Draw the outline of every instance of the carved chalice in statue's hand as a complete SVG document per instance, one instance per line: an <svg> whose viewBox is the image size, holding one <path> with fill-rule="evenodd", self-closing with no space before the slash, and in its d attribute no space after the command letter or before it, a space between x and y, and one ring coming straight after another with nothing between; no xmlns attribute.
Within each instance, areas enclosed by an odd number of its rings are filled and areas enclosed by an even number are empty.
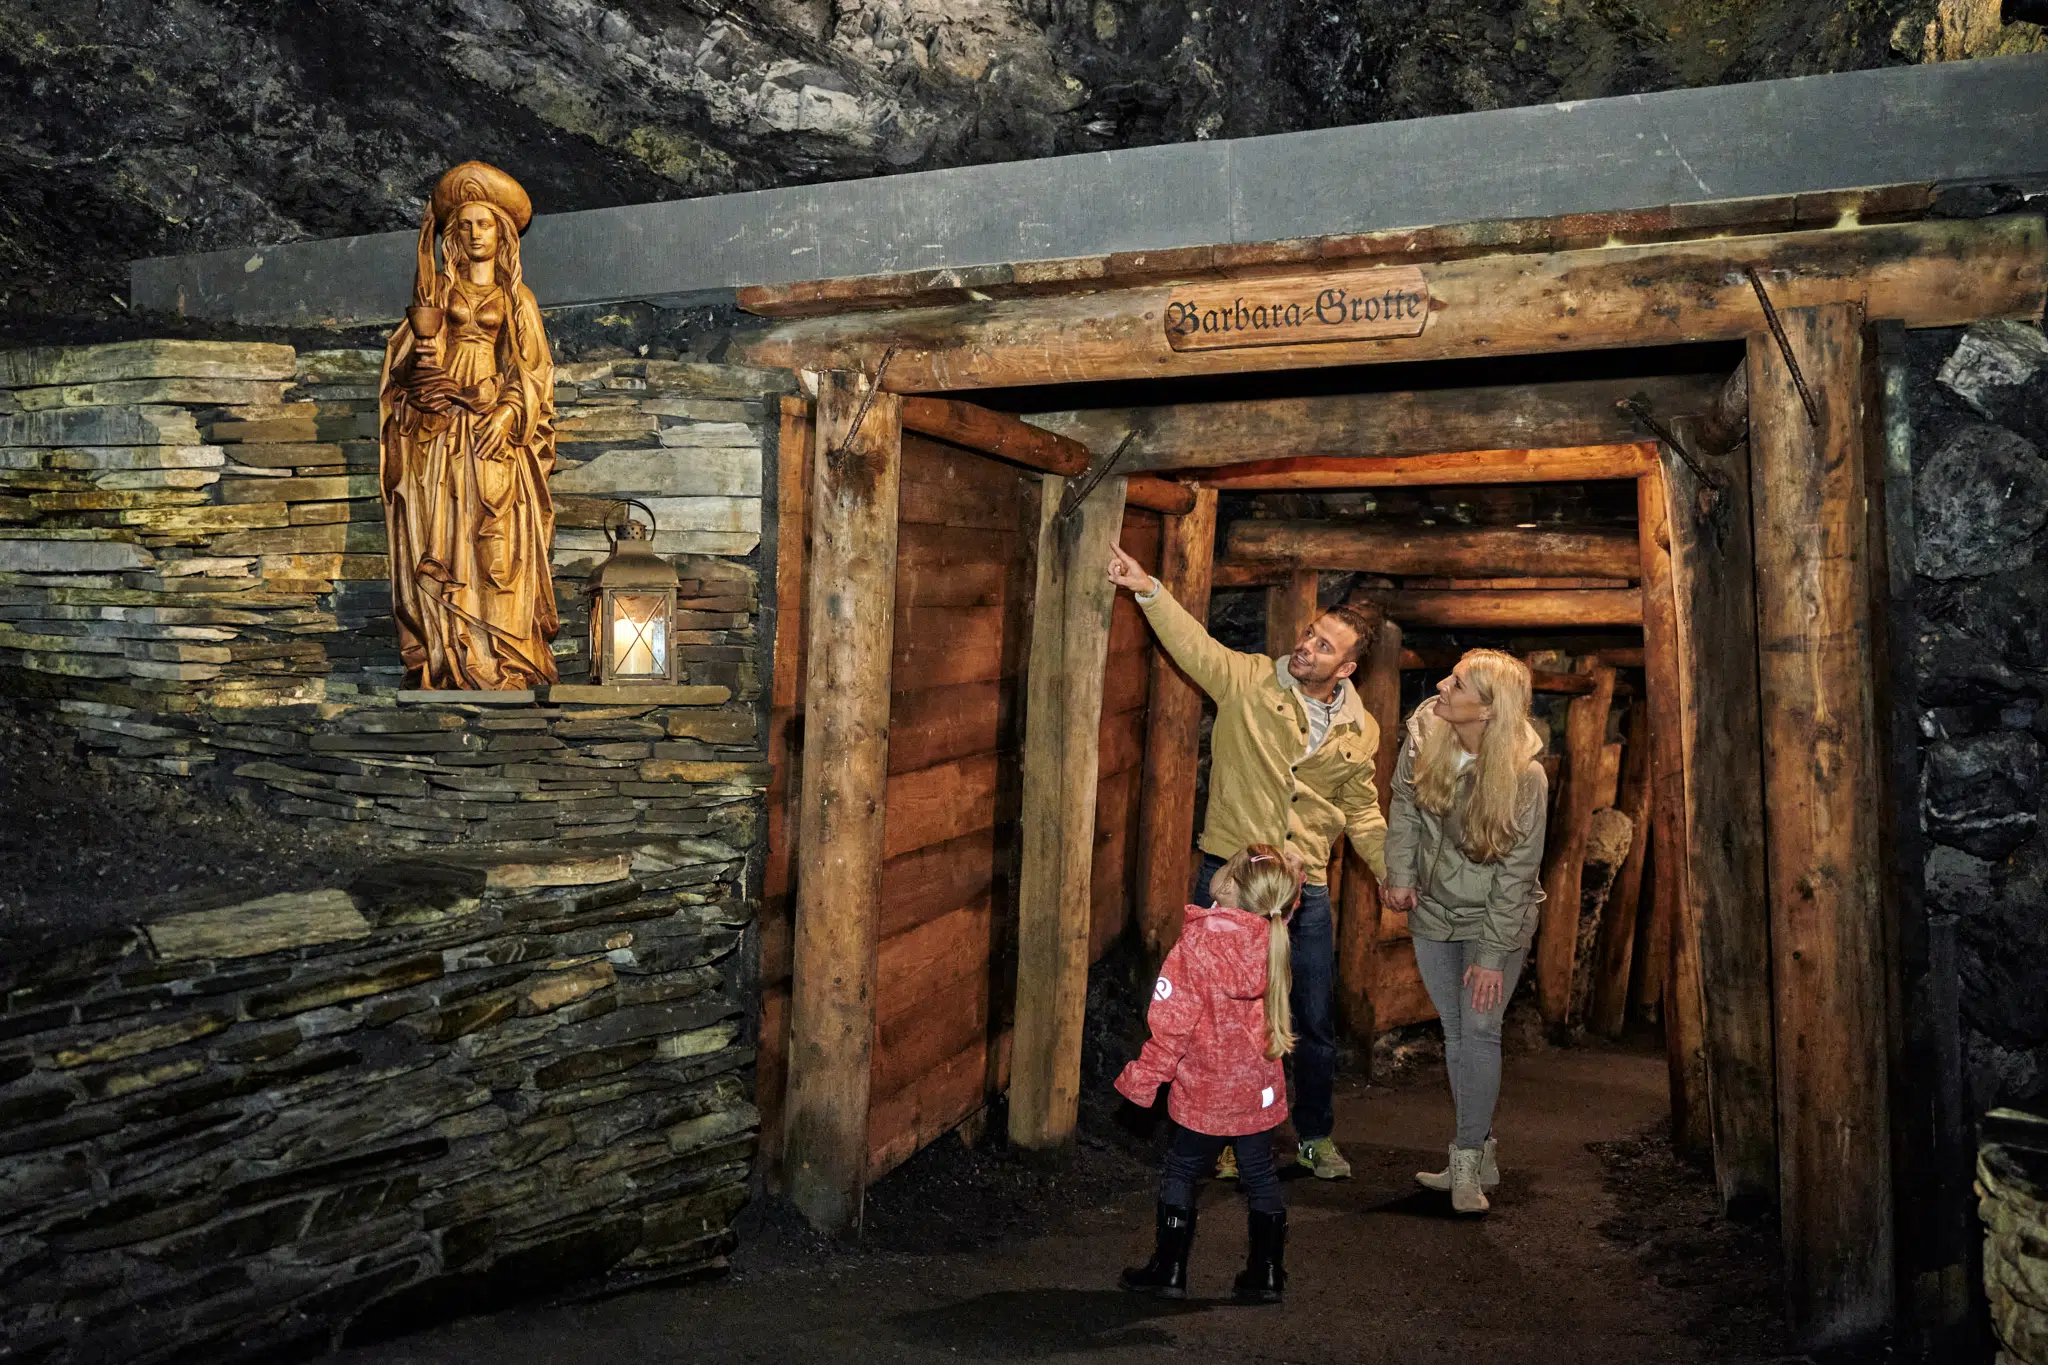
<svg viewBox="0 0 2048 1365"><path fill-rule="evenodd" d="M416 340L409 387L416 405L428 413L445 414L451 408L455 389L442 364L442 338L447 312L438 306L414 305L407 309L407 318Z"/></svg>

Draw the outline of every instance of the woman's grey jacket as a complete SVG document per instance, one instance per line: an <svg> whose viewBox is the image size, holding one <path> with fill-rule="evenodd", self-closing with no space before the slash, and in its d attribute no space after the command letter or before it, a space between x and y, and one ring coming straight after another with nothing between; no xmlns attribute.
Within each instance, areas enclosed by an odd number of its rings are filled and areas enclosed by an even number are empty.
<svg viewBox="0 0 2048 1365"><path fill-rule="evenodd" d="M1537 758L1544 744L1532 726L1527 728L1516 802L1517 843L1501 861L1482 863L1469 859L1462 848L1460 815L1478 766L1470 763L1460 775L1450 813L1440 818L1417 805L1413 766L1425 732L1438 724L1433 697L1411 715L1391 786L1392 808L1386 838L1387 886L1416 888L1419 900L1408 921L1413 936L1443 942L1478 941L1477 965L1499 971L1511 954L1527 948L1534 936L1543 894L1539 884L1547 811L1547 776Z"/></svg>

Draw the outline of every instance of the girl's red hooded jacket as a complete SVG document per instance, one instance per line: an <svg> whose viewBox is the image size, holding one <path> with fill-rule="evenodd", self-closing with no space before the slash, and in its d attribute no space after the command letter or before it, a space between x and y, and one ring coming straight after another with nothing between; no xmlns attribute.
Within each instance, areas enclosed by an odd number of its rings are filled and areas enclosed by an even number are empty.
<svg viewBox="0 0 2048 1365"><path fill-rule="evenodd" d="M1266 1057L1265 997L1269 930L1266 920L1238 908L1189 906L1181 937L1162 965L1148 1015L1151 1037L1114 1083L1119 1092L1139 1105L1150 1107L1161 1084L1172 1083L1167 1112L1181 1126L1210 1136L1239 1137L1267 1131L1282 1122L1288 1114L1282 1063Z"/></svg>

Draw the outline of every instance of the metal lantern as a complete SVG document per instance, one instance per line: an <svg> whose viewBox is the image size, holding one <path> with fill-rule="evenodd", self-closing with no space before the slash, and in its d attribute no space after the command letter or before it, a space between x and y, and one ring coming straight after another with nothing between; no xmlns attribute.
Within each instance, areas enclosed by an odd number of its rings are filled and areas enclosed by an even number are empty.
<svg viewBox="0 0 2048 1365"><path fill-rule="evenodd" d="M590 598L590 664L594 684L672 684L679 680L674 644L678 575L674 567L654 552L655 519L651 507L630 498L613 504L613 511L624 509L627 514L615 533L609 512L604 527L611 553L593 572L585 589ZM647 514L645 526L630 517L632 507Z"/></svg>

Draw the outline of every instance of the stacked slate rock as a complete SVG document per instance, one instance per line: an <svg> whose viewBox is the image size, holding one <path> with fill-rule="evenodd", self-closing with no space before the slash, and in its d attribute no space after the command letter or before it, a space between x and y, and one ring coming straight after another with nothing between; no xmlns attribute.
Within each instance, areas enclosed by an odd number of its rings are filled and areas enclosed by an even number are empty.
<svg viewBox="0 0 2048 1365"><path fill-rule="evenodd" d="M1922 746L1921 820L1930 843L1925 880L1929 915L1954 917L1961 975L1965 1060L1973 1113L2048 1095L2048 836L2043 831L2043 743L2048 740L2048 339L2031 323L1997 322L1909 335L1916 535L1914 660Z"/></svg>
<svg viewBox="0 0 2048 1365"><path fill-rule="evenodd" d="M10 1358L50 1363L306 1358L344 1339L372 1339L448 1315L718 1269L732 1242L731 1219L746 1200L756 1134L736 951L755 912L742 893L743 857L717 840L680 838L594 846L574 855L469 855L377 867L350 886L181 911L44 959L0 965L0 1328Z"/></svg>
<svg viewBox="0 0 2048 1365"><path fill-rule="evenodd" d="M307 351L264 344L149 341L0 354L0 693L47 703L76 728L98 765L179 774L232 772L288 815L377 826L402 844L595 837L626 832L713 833L748 841L764 778L754 709L760 695L759 580L764 444L784 375L739 367L635 359L563 365L557 370L556 589L564 627L554 645L566 689L547 699L526 694L406 696L391 617L377 435L378 351ZM624 496L647 503L661 528L654 544L681 574L676 648L688 686L621 697L574 694L589 672L585 578L607 547L603 527Z"/></svg>

